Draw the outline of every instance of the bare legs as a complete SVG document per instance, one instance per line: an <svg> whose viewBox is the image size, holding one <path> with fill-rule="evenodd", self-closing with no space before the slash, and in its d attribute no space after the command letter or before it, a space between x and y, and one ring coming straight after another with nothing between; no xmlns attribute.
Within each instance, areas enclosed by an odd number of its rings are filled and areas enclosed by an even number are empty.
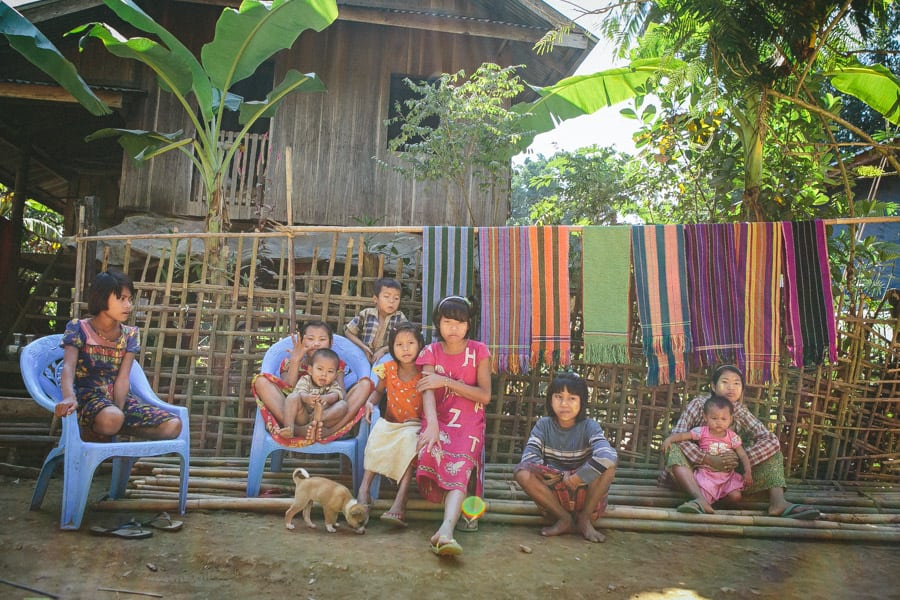
<svg viewBox="0 0 900 600"><path fill-rule="evenodd" d="M541 476L526 469L519 470L515 474L515 479L536 504L543 509L555 520L554 524L542 529L541 534L545 536L553 536L560 535L573 531L577 531L587 540L593 542L601 542L605 540L605 536L593 527L591 516L598 503L607 494L615 474L615 468L609 468L589 484L587 496L581 510L575 513L570 513L566 508L562 506L553 492L545 483Z"/></svg>
<svg viewBox="0 0 900 600"><path fill-rule="evenodd" d="M345 399L337 402L324 409L320 419L309 420L305 410L300 410L298 401L292 428L293 436L306 437L313 442L328 437L348 424L363 405L372 389L370 380L365 378L353 386ZM263 377L257 377L253 384L257 396L279 424L287 423L287 398L276 384Z"/></svg>
<svg viewBox="0 0 900 600"><path fill-rule="evenodd" d="M444 517L441 525L431 538L432 545L436 545L448 542L453 539L453 535L454 529L459 519L465 494L464 490L453 490L446 493L444 501Z"/></svg>
<svg viewBox="0 0 900 600"><path fill-rule="evenodd" d="M152 440L174 439L180 435L182 428L182 421L178 418L169 419L157 426L149 427L130 427L123 430L125 415L121 410L113 406L107 406L98 413L93 422L91 432L96 435L102 440L107 441L111 437L123 432L134 436Z"/></svg>

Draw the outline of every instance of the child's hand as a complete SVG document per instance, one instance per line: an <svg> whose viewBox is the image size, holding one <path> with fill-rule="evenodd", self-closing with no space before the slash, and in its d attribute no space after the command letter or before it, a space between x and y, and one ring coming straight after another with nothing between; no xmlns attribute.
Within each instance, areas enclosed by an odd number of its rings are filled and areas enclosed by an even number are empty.
<svg viewBox="0 0 900 600"><path fill-rule="evenodd" d="M671 447L672 443L671 438L667 438L662 442L661 449L662 451L666 451Z"/></svg>
<svg viewBox="0 0 900 600"><path fill-rule="evenodd" d="M425 373L417 384L417 391L433 390L445 388L448 382L448 378L446 376L435 373Z"/></svg>
<svg viewBox="0 0 900 600"><path fill-rule="evenodd" d="M318 395L311 394L307 395L302 395L301 399L303 403L307 408L311 410L315 408L320 402L320 398Z"/></svg>
<svg viewBox="0 0 900 600"><path fill-rule="evenodd" d="M371 424L371 417L373 413L373 408L374 408L372 404L367 402L365 405L365 418L367 423Z"/></svg>
<svg viewBox="0 0 900 600"><path fill-rule="evenodd" d="M753 481L752 477L752 473L746 471L743 475L743 479L744 487L746 488L752 486Z"/></svg>
<svg viewBox="0 0 900 600"><path fill-rule="evenodd" d="M422 431L420 433L417 442L417 451L420 451L424 446L426 452L430 452L432 447L436 444L439 444L439 430L436 423L429 423L427 427Z"/></svg>
<svg viewBox="0 0 900 600"><path fill-rule="evenodd" d="M375 363L379 360L387 353L388 349L387 347L383 347L371 354L371 363Z"/></svg>
<svg viewBox="0 0 900 600"><path fill-rule="evenodd" d="M54 410L55 416L60 417L64 417L74 412L77 406L76 402L69 400L63 400L55 405Z"/></svg>

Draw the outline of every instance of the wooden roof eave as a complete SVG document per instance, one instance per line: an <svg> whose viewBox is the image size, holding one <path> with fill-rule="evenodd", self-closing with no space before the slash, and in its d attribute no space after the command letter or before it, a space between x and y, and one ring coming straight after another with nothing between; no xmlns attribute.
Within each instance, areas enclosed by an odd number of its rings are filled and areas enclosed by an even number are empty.
<svg viewBox="0 0 900 600"><path fill-rule="evenodd" d="M42 101L73 103L79 102L63 88L57 85L31 82L8 82L0 81L0 98L9 98ZM95 94L99 98L108 106L112 108L122 108L125 92L121 90L112 90L92 88Z"/></svg>

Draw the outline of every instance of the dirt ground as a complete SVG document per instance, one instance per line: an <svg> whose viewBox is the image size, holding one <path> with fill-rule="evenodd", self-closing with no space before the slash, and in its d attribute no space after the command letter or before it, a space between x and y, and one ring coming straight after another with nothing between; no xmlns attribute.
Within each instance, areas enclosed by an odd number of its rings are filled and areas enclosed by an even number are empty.
<svg viewBox="0 0 900 600"><path fill-rule="evenodd" d="M282 514L188 511L180 532L156 531L150 539L134 540L92 536L86 530L93 525L109 526L150 515L87 511L80 532L58 530L61 479L53 480L41 511L28 511L34 480L0 477L0 580L0 598L58 597L63 598L309 598L313 599L374 598L596 598L649 600L775 598L829 599L834 598L878 599L896 596L900 578L897 546L892 545L789 541L608 531L605 544L590 544L573 535L544 539L533 527L482 523L479 532L457 534L465 554L456 558L438 558L430 553L427 539L437 524L418 520L403 530L393 530L373 517L364 536L344 528L333 534L304 527L298 516L294 532L284 529ZM102 497L105 482L101 476L94 484L91 498ZM10 581L38 590L44 594L8 586ZM321 513L316 508L313 519L321 524Z"/></svg>

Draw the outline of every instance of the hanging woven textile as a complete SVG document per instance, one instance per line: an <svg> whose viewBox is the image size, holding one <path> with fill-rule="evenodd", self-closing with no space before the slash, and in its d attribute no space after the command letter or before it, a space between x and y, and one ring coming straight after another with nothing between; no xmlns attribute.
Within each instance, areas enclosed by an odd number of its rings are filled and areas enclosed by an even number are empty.
<svg viewBox="0 0 900 600"><path fill-rule="evenodd" d="M768 222L734 224L738 271L742 275L739 296L744 302L744 371L746 384L761 385L771 382L778 383L778 365L780 354L779 336L781 329L780 311L781 303L781 288L779 280L782 269L783 246L780 224Z"/></svg>
<svg viewBox="0 0 900 600"><path fill-rule="evenodd" d="M833 363L837 361L835 318L824 223L820 220L793 223L787 222L781 223L784 242L785 310L785 340L794 366L815 365L821 364L826 354Z"/></svg>
<svg viewBox="0 0 900 600"><path fill-rule="evenodd" d="M542 361L547 364L569 365L570 359L571 343L570 336L570 297L568 263L569 249L569 229L565 227L528 227L531 258L531 275L533 308L531 346L531 362L533 366Z"/></svg>
<svg viewBox="0 0 900 600"><path fill-rule="evenodd" d="M432 341L434 332L432 320L432 312L437 303L446 296L455 295L467 297L472 294L474 283L474 263L475 259L474 238L474 229L465 227L423 227L423 263L422 308L423 332L427 344ZM476 332L470 332L470 336L474 338Z"/></svg>
<svg viewBox="0 0 900 600"><path fill-rule="evenodd" d="M642 332L643 350L648 363L647 382L650 386L685 380L686 374L685 358L692 346L688 305L683 226L679 225L632 226L632 248L634 269L635 293Z"/></svg>
<svg viewBox="0 0 900 600"><path fill-rule="evenodd" d="M631 313L630 293L631 273L631 226L613 226L609 227L584 227L582 236L583 246L582 283L584 328L583 333L585 363L629 363L629 352Z"/></svg>
<svg viewBox="0 0 900 600"><path fill-rule="evenodd" d="M524 227L479 228L479 253L481 300L481 339L488 347L491 353L493 372L504 371L514 373L528 372L530 360L532 310L531 255L529 247L528 229Z"/></svg>
<svg viewBox="0 0 900 600"><path fill-rule="evenodd" d="M701 365L709 366L724 363L734 364L742 368L744 364L744 307L739 295L739 287L742 283L743 272L738 270L736 261L734 228L732 224L693 224L684 226L685 248L687 268L692 348Z"/></svg>

